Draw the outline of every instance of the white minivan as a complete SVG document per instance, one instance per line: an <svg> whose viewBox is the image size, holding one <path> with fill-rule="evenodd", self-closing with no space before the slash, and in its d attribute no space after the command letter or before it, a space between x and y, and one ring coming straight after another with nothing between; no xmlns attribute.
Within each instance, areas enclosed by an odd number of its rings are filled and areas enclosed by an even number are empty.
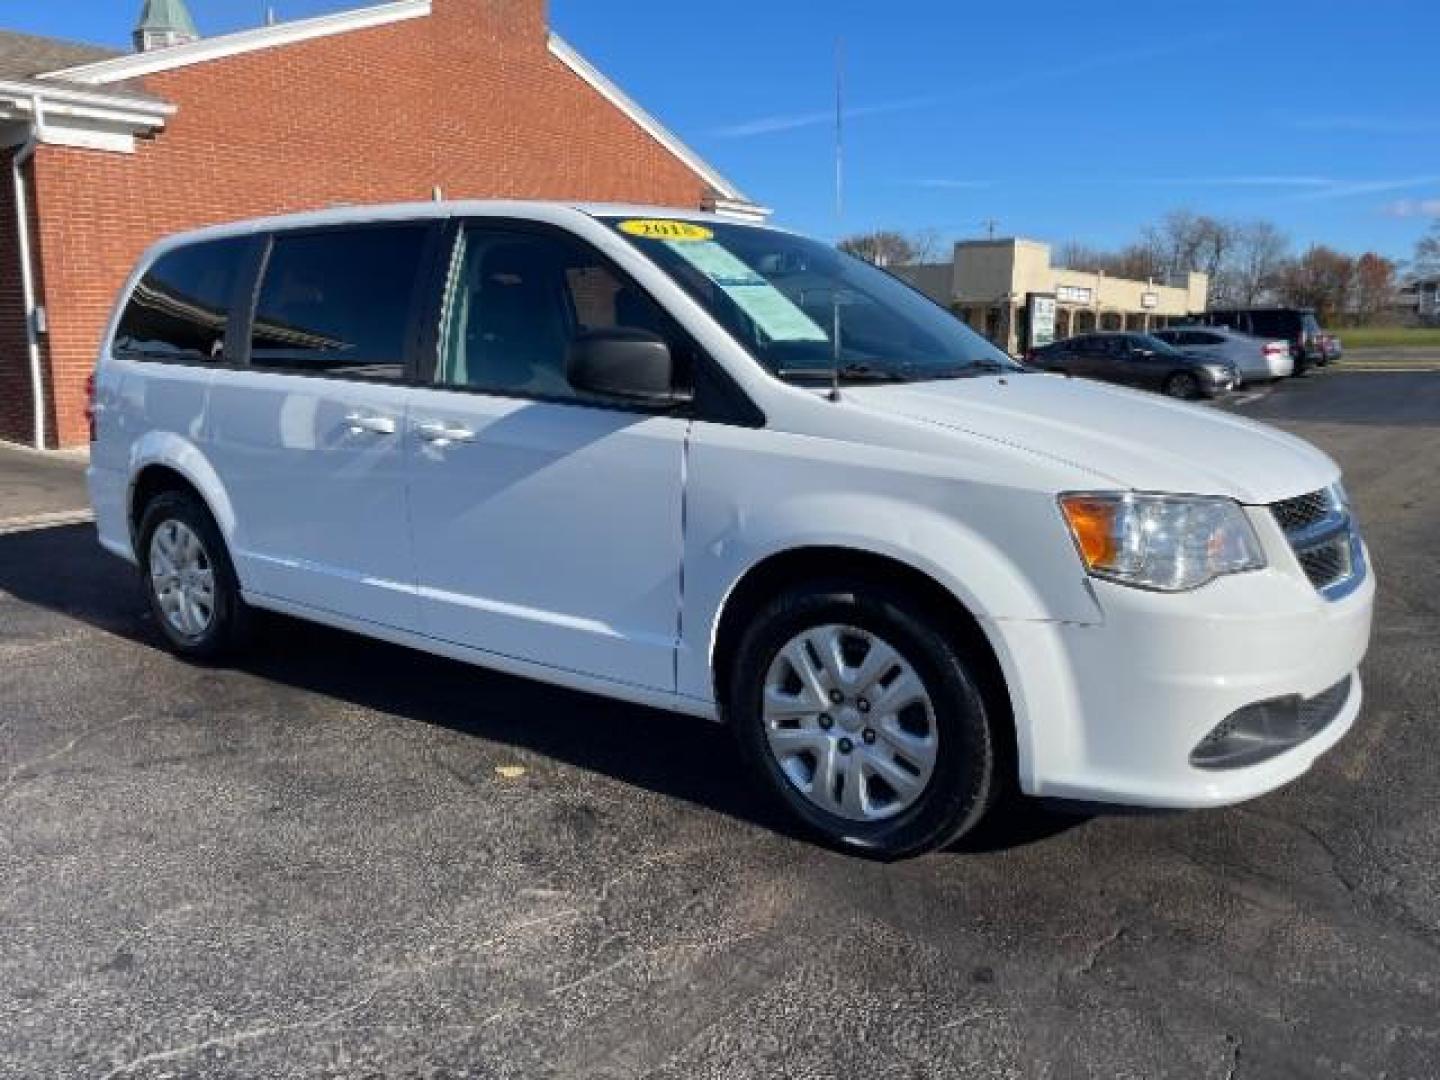
<svg viewBox="0 0 1440 1080"><path fill-rule="evenodd" d="M1218 806L1257 796L1299 776L1352 726L1362 699L1357 669L1368 644L1375 583L1335 463L1302 440L1207 408L1020 368L941 308L879 269L788 231L670 209L478 201L339 210L213 228L163 241L145 256L122 295L97 364L89 483L103 546L139 566L157 624L177 653L208 659L239 642L251 608L279 611L508 672L731 724L761 784L822 839L890 858L942 846L974 826L1006 790L1074 802L1181 808Z"/></svg>

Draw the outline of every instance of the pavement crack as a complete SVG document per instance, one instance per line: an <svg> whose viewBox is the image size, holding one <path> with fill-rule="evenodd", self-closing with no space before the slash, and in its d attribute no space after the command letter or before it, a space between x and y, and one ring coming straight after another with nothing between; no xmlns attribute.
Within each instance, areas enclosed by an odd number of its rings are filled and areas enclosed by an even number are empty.
<svg viewBox="0 0 1440 1080"><path fill-rule="evenodd" d="M1103 938L1092 947L1084 961L1071 972L1072 976L1077 978L1090 974L1104 953L1123 938L1126 934L1128 929L1124 926L1120 926Z"/></svg>
<svg viewBox="0 0 1440 1080"><path fill-rule="evenodd" d="M138 714L123 717L113 722L88 726L75 735L57 749L45 754L18 763L9 770L3 790L7 790L20 781L34 779L43 774L34 774L22 776L26 771L59 759L70 753L84 740L94 734L140 719Z"/></svg>
<svg viewBox="0 0 1440 1080"><path fill-rule="evenodd" d="M109 1080L133 1074L135 1070L145 1066L187 1058L211 1048L223 1047L229 1049L242 1044L290 1031L322 1028L347 1015L358 1011L371 1003L385 987L397 979L404 972L397 972L380 980L363 999L309 1020L264 1025L201 1040L166 1050L151 1052L116 1066L102 1076L99 1080Z"/></svg>
<svg viewBox="0 0 1440 1080"><path fill-rule="evenodd" d="M1241 1059L1242 1045L1242 1039L1235 1035L1227 1035L1226 1040L1229 1045L1230 1051L1225 1080L1236 1080Z"/></svg>
<svg viewBox="0 0 1440 1080"><path fill-rule="evenodd" d="M447 957L442 960L408 966L391 971L376 981L368 993L360 1000L338 1008L316 1018L259 1026L200 1040L165 1050L149 1053L112 1068L99 1080L115 1080L145 1066L186 1058L209 1049L221 1047L230 1049L242 1044L291 1031L320 1029L363 1009L374 1001L385 989L404 978L428 971L442 963L452 962L453 958ZM496 944L519 932L546 925L581 913L569 909L515 923L476 945L481 948ZM597 977L604 972L597 972L592 975Z"/></svg>

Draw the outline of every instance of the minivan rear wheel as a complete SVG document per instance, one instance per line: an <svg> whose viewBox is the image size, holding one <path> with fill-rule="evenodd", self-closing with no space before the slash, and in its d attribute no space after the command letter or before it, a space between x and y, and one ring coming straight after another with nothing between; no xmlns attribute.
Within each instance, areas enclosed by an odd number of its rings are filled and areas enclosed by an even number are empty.
<svg viewBox="0 0 1440 1080"><path fill-rule="evenodd" d="M757 613L739 646L728 695L728 712L741 747L755 774L794 820L828 843L877 858L907 857L947 845L974 827L994 802L998 788L997 748L990 718L970 661L923 607L904 594L879 587L838 583L798 586L785 592Z"/></svg>
<svg viewBox="0 0 1440 1080"><path fill-rule="evenodd" d="M248 610L240 598L237 579L222 537L210 513L198 499L184 491L165 491L154 497L144 509L137 538L142 581L152 613L170 648L181 655L203 659L215 658L239 644L248 625Z"/></svg>

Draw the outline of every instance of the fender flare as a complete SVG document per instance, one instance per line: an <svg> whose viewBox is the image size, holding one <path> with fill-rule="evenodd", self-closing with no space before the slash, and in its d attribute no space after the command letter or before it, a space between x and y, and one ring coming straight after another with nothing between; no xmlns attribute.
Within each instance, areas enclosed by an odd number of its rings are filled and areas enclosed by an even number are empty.
<svg viewBox="0 0 1440 1080"><path fill-rule="evenodd" d="M163 466L179 474L197 491L217 523L228 545L236 528L236 515L228 494L218 475L205 456L194 443L174 432L151 431L132 444L127 472L129 477L125 506L133 528L136 508L134 502L136 484L144 469L154 466Z"/></svg>

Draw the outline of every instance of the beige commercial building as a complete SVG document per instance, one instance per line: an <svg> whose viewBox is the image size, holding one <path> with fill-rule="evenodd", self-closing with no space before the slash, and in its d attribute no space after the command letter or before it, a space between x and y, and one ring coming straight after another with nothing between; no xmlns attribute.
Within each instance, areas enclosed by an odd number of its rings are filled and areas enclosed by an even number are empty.
<svg viewBox="0 0 1440 1080"><path fill-rule="evenodd" d="M1184 286L1118 278L1099 273L1051 266L1049 245L1036 241L1013 238L957 242L951 262L897 267L894 272L942 304L1007 352L1018 354L1035 345L1094 330L1148 330L1183 320L1206 309L1208 278L1204 273L1190 272Z"/></svg>

